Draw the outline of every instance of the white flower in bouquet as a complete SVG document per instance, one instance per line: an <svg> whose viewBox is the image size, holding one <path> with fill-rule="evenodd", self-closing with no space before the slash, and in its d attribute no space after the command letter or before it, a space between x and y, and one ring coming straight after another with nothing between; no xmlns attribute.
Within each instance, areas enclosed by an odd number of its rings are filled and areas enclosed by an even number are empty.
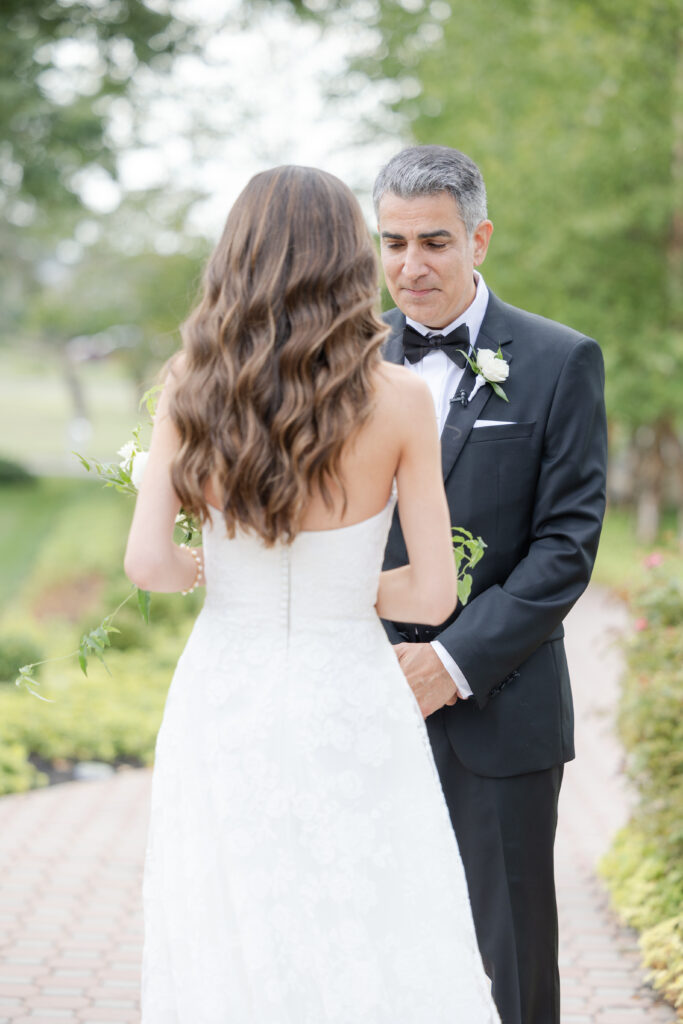
<svg viewBox="0 0 683 1024"><path fill-rule="evenodd" d="M127 469L131 461L137 450L134 440L129 440L119 449L117 453L121 458L120 466Z"/></svg>
<svg viewBox="0 0 683 1024"><path fill-rule="evenodd" d="M135 488L139 490L149 456L149 451L136 451L133 455L130 471L131 480Z"/></svg>
<svg viewBox="0 0 683 1024"><path fill-rule="evenodd" d="M118 450L117 454L121 457L120 468L124 469L129 475L132 483L136 490L138 490L143 477L149 453L148 451L142 450L134 439L127 442Z"/></svg>

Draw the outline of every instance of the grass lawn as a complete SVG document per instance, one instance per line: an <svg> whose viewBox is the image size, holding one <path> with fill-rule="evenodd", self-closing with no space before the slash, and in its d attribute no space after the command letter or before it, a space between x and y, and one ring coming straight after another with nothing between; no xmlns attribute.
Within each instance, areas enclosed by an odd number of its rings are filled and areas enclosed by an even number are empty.
<svg viewBox="0 0 683 1024"><path fill-rule="evenodd" d="M629 509L611 508L606 516L593 575L593 581L616 591L626 599L644 584L648 576L648 567L644 564L646 558L656 552L663 556L673 575L683 576L683 553L677 543L673 520L666 516L658 540L654 545L645 546L637 543L634 533L634 515Z"/></svg>
<svg viewBox="0 0 683 1024"><path fill-rule="evenodd" d="M67 478L38 478L33 482L0 486L0 613L7 610L30 583L31 594L35 596L42 585L46 588L90 570L99 571L113 565L123 578L122 558L127 526L132 517L133 501L104 488L84 471L82 480ZM37 579L30 578L40 568Z"/></svg>
<svg viewBox="0 0 683 1024"><path fill-rule="evenodd" d="M32 483L6 486L1 489L0 514L0 606L9 600L11 594L19 589L30 570L34 557L52 528L55 520L69 504L94 491L92 481L77 481L65 479L39 479Z"/></svg>

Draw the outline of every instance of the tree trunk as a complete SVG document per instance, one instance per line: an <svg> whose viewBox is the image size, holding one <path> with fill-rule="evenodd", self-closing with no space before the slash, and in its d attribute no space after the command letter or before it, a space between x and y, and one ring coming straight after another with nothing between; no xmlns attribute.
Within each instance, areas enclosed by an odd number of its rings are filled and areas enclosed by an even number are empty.
<svg viewBox="0 0 683 1024"><path fill-rule="evenodd" d="M73 417L75 419L89 420L88 410L86 404L84 392L73 361L65 354L64 365L64 372L67 389L72 401Z"/></svg>
<svg viewBox="0 0 683 1024"><path fill-rule="evenodd" d="M683 552L683 440L673 424L670 424L670 430L666 439L667 449L669 453L669 479L671 496L675 504L677 519L677 534L679 546Z"/></svg>
<svg viewBox="0 0 683 1024"><path fill-rule="evenodd" d="M668 422L660 420L652 426L644 426L637 429L634 440L636 451L636 536L639 543L650 545L655 542L659 528L663 490L665 478L665 463L662 450L662 441L669 428Z"/></svg>

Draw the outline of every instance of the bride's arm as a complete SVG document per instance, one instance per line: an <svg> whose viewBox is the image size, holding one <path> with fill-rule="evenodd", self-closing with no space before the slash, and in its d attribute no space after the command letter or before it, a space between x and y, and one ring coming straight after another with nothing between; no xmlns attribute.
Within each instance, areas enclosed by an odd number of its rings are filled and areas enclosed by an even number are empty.
<svg viewBox="0 0 683 1024"><path fill-rule="evenodd" d="M408 565L381 573L378 592L377 611L382 618L395 621L438 625L451 615L457 601L457 578L452 546L450 516L443 484L439 438L432 397L423 381L408 372L401 382L397 424L402 436L396 476L400 519L409 559Z"/></svg>
<svg viewBox="0 0 683 1024"><path fill-rule="evenodd" d="M171 483L171 464L179 446L179 437L169 413L169 391L174 379L170 372L159 398L155 415L149 454L138 494L124 560L124 570L131 581L141 588L158 592L172 592L189 589L193 585L197 575L197 562L189 550L178 546L173 541L175 519L181 503Z"/></svg>

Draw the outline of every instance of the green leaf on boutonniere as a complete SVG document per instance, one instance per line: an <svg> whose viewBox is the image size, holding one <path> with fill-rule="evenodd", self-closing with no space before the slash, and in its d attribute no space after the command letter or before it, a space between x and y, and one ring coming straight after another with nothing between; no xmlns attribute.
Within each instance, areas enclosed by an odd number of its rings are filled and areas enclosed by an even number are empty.
<svg viewBox="0 0 683 1024"><path fill-rule="evenodd" d="M476 360L462 350L458 350L461 351L475 376L480 375L480 370Z"/></svg>
<svg viewBox="0 0 683 1024"><path fill-rule="evenodd" d="M504 390L496 382L488 381L493 390L496 395L504 400L504 401L509 402L509 400Z"/></svg>

